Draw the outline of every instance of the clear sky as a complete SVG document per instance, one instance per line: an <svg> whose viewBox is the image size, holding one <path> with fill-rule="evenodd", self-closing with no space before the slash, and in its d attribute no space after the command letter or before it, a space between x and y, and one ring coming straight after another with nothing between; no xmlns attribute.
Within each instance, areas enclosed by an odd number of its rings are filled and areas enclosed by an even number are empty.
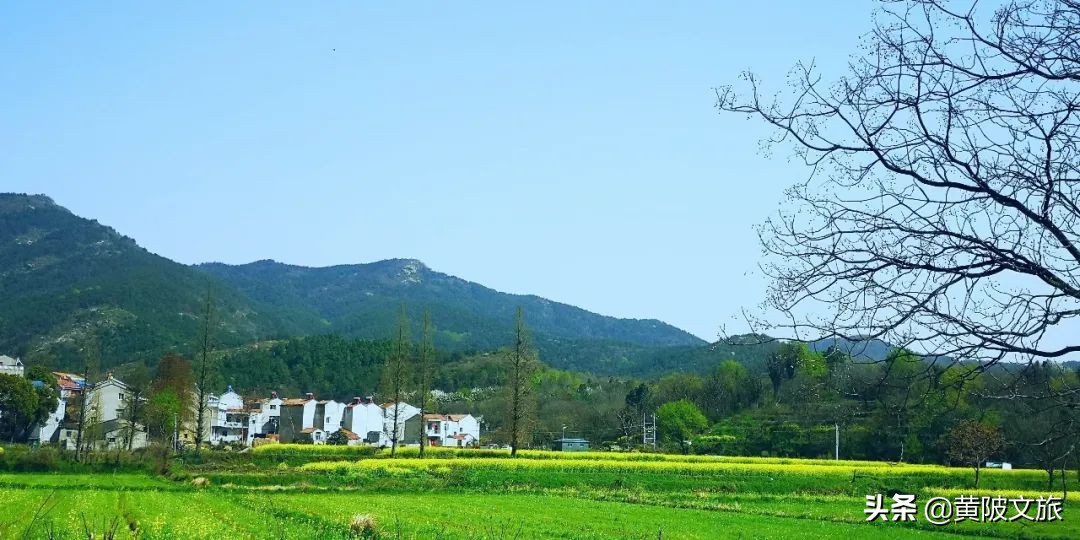
<svg viewBox="0 0 1080 540"><path fill-rule="evenodd" d="M874 2L547 2L524 7L515 2L249 3L6 3L0 12L0 191L45 193L76 213L112 226L150 250L180 262L276 260L310 266L365 262L395 257L418 258L436 269L507 292L536 294L608 315L662 319L711 340L722 324L739 330L733 314L762 300L764 281L756 275L760 249L753 228L779 207L784 186L809 172L782 153L766 158L757 149L765 130L756 122L715 113L713 87L729 83L749 67L777 89L796 60L816 60L826 73L839 73L869 27Z"/></svg>

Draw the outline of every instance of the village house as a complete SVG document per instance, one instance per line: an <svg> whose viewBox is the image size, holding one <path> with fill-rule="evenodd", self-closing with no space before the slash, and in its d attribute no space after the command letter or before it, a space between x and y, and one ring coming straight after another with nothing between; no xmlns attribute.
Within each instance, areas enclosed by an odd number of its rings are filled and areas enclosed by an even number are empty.
<svg viewBox="0 0 1080 540"><path fill-rule="evenodd" d="M419 446L422 428L422 420L420 416L420 409L407 403L384 403L383 408L383 430L386 438L384 446L391 446L394 440L395 415L397 415L396 421L397 429L396 441L399 446Z"/></svg>
<svg viewBox="0 0 1080 540"><path fill-rule="evenodd" d="M85 417L83 429L84 443L96 449L113 449L128 448L127 440L131 439L131 449L147 447L148 441L144 426L136 424L132 426L124 416L131 394L126 384L108 374L105 379L86 388L84 380L80 395L85 394ZM78 429L77 422L80 405L77 399L66 401L64 417L68 419L64 424L57 439L58 444L67 449L74 449L78 438Z"/></svg>
<svg viewBox="0 0 1080 540"><path fill-rule="evenodd" d="M378 446L385 446L385 440L383 410L379 405L374 403L371 397L365 398L356 397L345 406L342 425L344 430L349 431L346 435L350 445L367 444ZM349 433L356 436L350 438Z"/></svg>
<svg viewBox="0 0 1080 540"><path fill-rule="evenodd" d="M24 374L24 366L22 362L19 358L14 358L4 355L0 355L0 374L16 375L22 377Z"/></svg>
<svg viewBox="0 0 1080 540"><path fill-rule="evenodd" d="M208 409L211 413L209 417L210 431L208 441L212 445L234 444L238 443L247 445L249 436L251 411L247 410L242 397L233 391L231 384L221 396L211 395L207 397Z"/></svg>
<svg viewBox="0 0 1080 540"><path fill-rule="evenodd" d="M347 404L338 402L334 400L321 400L316 402L314 418L314 423L311 427L322 429L325 433L329 434L337 431L343 427L343 415Z"/></svg>
<svg viewBox="0 0 1080 540"><path fill-rule="evenodd" d="M315 428L315 416L317 404L313 393L307 393L304 398L289 398L282 400L280 408L278 432L280 441L284 443L291 443L299 441L305 438L310 438L314 441L313 432L304 432L306 430Z"/></svg>
<svg viewBox="0 0 1080 540"><path fill-rule="evenodd" d="M276 438L279 430L280 413L283 400L279 398L276 392L272 392L270 399L259 399L248 403L247 408L250 412L247 445L253 447L255 439L268 439L272 437Z"/></svg>
<svg viewBox="0 0 1080 540"><path fill-rule="evenodd" d="M472 447L479 445L479 438L480 424L479 419L469 414L424 414L425 433L429 446Z"/></svg>

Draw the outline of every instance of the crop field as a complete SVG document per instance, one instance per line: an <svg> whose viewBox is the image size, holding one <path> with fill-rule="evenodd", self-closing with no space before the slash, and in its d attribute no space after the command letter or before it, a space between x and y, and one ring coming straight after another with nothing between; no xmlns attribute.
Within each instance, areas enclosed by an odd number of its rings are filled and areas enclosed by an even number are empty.
<svg viewBox="0 0 1080 540"><path fill-rule="evenodd" d="M973 488L970 469L868 462L632 454L525 452L515 460L498 451L440 451L421 461L410 449L394 460L379 452L347 448L275 445L244 454L210 455L199 464L178 464L171 479L143 474L66 474L20 473L0 474L0 538L88 538L87 530L99 538L112 529L116 538L641 538L960 538L983 537L1080 538L1080 524L1070 516L1080 497L1067 495L1061 521L977 523L968 520L937 527L921 518L914 522L866 522L863 511L867 494L915 493L920 501L936 496L989 495L1037 497L1048 492L1045 472L985 470L979 491Z"/></svg>

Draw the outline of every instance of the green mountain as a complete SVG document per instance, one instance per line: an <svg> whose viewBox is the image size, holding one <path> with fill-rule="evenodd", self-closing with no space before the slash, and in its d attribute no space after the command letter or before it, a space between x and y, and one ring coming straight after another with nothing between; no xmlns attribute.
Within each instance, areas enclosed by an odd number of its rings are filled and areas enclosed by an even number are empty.
<svg viewBox="0 0 1080 540"><path fill-rule="evenodd" d="M535 332L538 347L551 353L582 342L600 342L647 347L683 346L704 344L703 340L658 320L621 319L599 315L579 308L530 295L517 295L502 293L472 282L432 270L418 260L393 259L373 263L312 268L265 261L236 266L215 263L200 265L201 269L227 282L243 293L280 311L298 311L321 318L332 332L356 337L381 338L392 334L399 304L405 302L417 320L421 309L429 309L436 327L440 330L438 344L443 348L483 350L496 348L509 342L516 307L524 307L530 328Z"/></svg>
<svg viewBox="0 0 1080 540"><path fill-rule="evenodd" d="M0 194L0 349L69 369L81 366L80 350L86 347L92 334L100 338L101 368L137 359L156 357L166 350L186 351L197 334L209 285L218 319L218 340L224 344L237 344L268 337L307 331L316 321L308 319L291 320L250 299L213 277L139 248L135 241L93 220L78 217L42 195Z"/></svg>
<svg viewBox="0 0 1080 540"><path fill-rule="evenodd" d="M153 362L168 350L191 354L198 334L207 290L213 291L216 342L224 347L283 337L334 333L352 337L379 338L390 336L399 304L405 302L416 320L421 309L430 309L439 331L439 345L449 350L490 350L508 343L514 309L523 305L545 363L562 368L615 374L627 369L641 372L641 358L669 347L699 347L704 341L657 320L630 320L607 317L535 296L506 294L432 270L415 260L389 260L370 264L307 268L266 261L237 266L207 264L191 267L171 261L140 248L135 241L96 221L79 217L42 195L0 194L0 351L67 369L81 368L87 343L100 340L102 369L133 361Z"/></svg>

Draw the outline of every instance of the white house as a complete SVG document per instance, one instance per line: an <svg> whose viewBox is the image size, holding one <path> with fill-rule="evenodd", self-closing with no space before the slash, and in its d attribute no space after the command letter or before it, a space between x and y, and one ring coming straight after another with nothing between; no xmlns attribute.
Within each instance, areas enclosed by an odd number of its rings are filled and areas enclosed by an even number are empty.
<svg viewBox="0 0 1080 540"><path fill-rule="evenodd" d="M248 444L251 411L246 409L242 396L235 392L230 385L222 396L209 395L207 400L208 410L211 414L209 420L210 430L209 443L216 445L238 443Z"/></svg>
<svg viewBox="0 0 1080 540"><path fill-rule="evenodd" d="M87 388L84 383L81 391L85 393L85 412L89 430L90 426L102 438L93 443L96 448L114 449L126 445L126 437L130 434L132 441L132 448L141 448L147 446L148 442L144 426L139 425L129 426L123 414L131 397L129 387L109 374L105 379ZM58 442L65 447L73 450L77 437L77 429L69 425L61 428ZM62 395L67 382L60 377Z"/></svg>
<svg viewBox="0 0 1080 540"><path fill-rule="evenodd" d="M343 417L342 427L357 436L357 438L348 440L350 445L367 443L378 446L385 446L385 441L383 409L370 398L355 397L351 402L346 405Z"/></svg>
<svg viewBox="0 0 1080 540"><path fill-rule="evenodd" d="M0 374L4 374L20 376L20 377L24 375L24 366L19 358L14 358L4 355L0 355Z"/></svg>
<svg viewBox="0 0 1080 540"><path fill-rule="evenodd" d="M424 414L425 435L429 444L433 446L470 447L479 445L479 420L470 414Z"/></svg>
<svg viewBox="0 0 1080 540"><path fill-rule="evenodd" d="M347 404L338 402L334 400L321 400L316 403L313 425L309 426L319 428L329 434L337 431L343 427L343 415Z"/></svg>
<svg viewBox="0 0 1080 540"><path fill-rule="evenodd" d="M276 392L272 392L270 399L259 399L247 405L250 412L247 445L252 446L255 438L261 438L273 434L277 434L283 400L279 398Z"/></svg>
<svg viewBox="0 0 1080 540"><path fill-rule="evenodd" d="M88 404L94 419L99 422L107 422L121 418L126 408L126 401L129 397L129 390L123 382L108 374L106 379L93 385L88 392L89 399Z"/></svg>
<svg viewBox="0 0 1080 540"><path fill-rule="evenodd" d="M394 428L396 419L397 431L396 439L399 445L419 445L420 417L420 409L407 403L385 403L383 407L383 431L386 438L385 445L390 445L394 439ZM406 427L415 424L417 431L413 432Z"/></svg>

